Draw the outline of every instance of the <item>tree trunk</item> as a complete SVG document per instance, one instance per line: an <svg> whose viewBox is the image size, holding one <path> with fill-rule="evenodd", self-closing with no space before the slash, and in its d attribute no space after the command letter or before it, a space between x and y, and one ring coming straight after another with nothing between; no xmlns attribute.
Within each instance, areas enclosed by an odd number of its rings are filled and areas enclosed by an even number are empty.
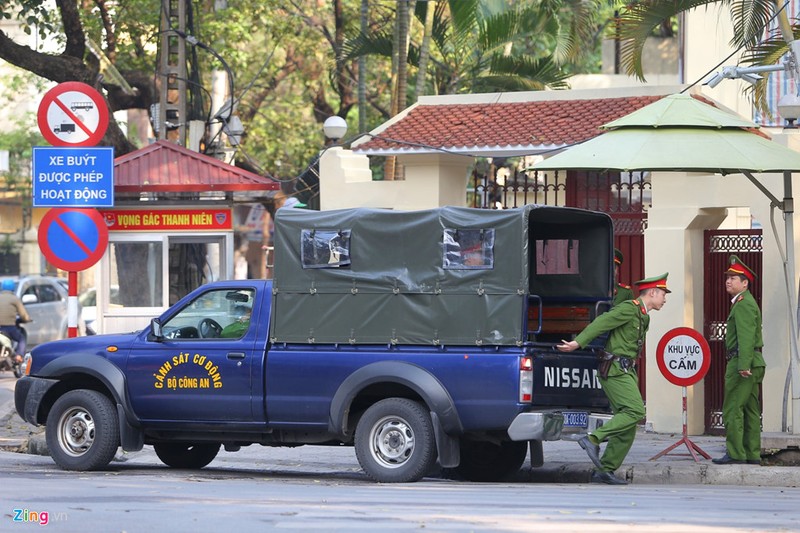
<svg viewBox="0 0 800 533"><path fill-rule="evenodd" d="M430 43L436 5L436 0L430 0L426 2L426 13L423 37L420 47L420 51L419 62L416 85L416 95L417 101L425 92L425 88L426 72L430 49Z"/></svg>
<svg viewBox="0 0 800 533"><path fill-rule="evenodd" d="M366 111L367 107L366 98L366 55L361 55L358 59L358 101L359 119L358 132L362 133L366 131ZM366 35L368 28L368 0L362 0L360 12L360 25L361 33Z"/></svg>

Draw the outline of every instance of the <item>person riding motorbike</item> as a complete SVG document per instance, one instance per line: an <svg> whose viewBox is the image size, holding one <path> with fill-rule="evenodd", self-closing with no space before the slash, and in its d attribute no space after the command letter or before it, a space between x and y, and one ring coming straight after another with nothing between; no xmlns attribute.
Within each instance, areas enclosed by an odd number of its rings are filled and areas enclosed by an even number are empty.
<svg viewBox="0 0 800 533"><path fill-rule="evenodd" d="M0 331L11 339L16 342L16 354L14 354L14 360L17 364L22 362L26 351L26 339L17 322L28 322L32 321L23 304L14 292L15 284L12 279L4 279L0 287Z"/></svg>

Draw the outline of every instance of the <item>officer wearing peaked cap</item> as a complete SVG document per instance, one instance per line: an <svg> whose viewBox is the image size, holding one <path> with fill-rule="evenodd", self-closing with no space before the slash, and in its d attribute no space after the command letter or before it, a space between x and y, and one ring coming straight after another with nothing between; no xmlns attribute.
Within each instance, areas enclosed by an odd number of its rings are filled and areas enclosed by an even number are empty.
<svg viewBox="0 0 800 533"><path fill-rule="evenodd" d="M599 382L609 401L614 416L602 426L578 441L579 445L585 450L597 469L592 475L592 482L611 484L626 484L626 481L616 476L614 472L623 462L635 439L637 424L647 413L638 386L638 377L636 371L636 360L643 345L650 320L649 311L661 309L666 301L666 295L670 292L666 285L668 273L635 282L639 290L639 298L625 301L595 319L573 341L564 341L556 347L561 351L568 352L585 347L595 338L609 331L604 350L604 361L609 367L605 377L602 361L599 368ZM600 458L600 445L603 441L608 443Z"/></svg>
<svg viewBox="0 0 800 533"><path fill-rule="evenodd" d="M619 282L619 273L620 267L624 261L623 253L620 250L615 248L614 251L614 278L615 282L614 295L612 302L612 307L616 306L620 303L625 301L634 299L634 295L631 287Z"/></svg>
<svg viewBox="0 0 800 533"><path fill-rule="evenodd" d="M765 362L761 352L763 344L761 312L749 289L756 278L755 274L737 255L730 255L729 267L725 272L725 289L731 297L732 304L727 321L725 341L727 362L725 376L724 397L722 414L726 430L726 454L712 461L717 464L760 464L761 409L759 402L759 391L765 372Z"/></svg>

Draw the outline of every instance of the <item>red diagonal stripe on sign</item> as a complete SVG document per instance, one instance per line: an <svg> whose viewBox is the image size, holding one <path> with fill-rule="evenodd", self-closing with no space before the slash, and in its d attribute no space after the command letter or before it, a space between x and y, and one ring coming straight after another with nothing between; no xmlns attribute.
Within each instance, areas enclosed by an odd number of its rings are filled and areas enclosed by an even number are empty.
<svg viewBox="0 0 800 533"><path fill-rule="evenodd" d="M79 238L71 229L68 225L63 222L60 218L56 217L54 221L84 252L88 255L92 255L92 252Z"/></svg>
<svg viewBox="0 0 800 533"><path fill-rule="evenodd" d="M57 98L55 98L54 101L59 108L67 114L69 118L73 120L86 134L90 136L94 133L85 125L83 123L78 116L73 113L66 105Z"/></svg>

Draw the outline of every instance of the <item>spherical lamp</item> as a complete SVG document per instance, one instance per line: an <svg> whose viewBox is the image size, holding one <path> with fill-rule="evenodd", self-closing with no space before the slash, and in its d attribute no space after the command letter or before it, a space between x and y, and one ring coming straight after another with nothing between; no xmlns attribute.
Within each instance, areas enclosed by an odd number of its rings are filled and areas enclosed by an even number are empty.
<svg viewBox="0 0 800 533"><path fill-rule="evenodd" d="M342 139L345 135L347 131L347 124L345 120L338 116L334 115L326 119L323 124L323 130L326 137L335 141Z"/></svg>

